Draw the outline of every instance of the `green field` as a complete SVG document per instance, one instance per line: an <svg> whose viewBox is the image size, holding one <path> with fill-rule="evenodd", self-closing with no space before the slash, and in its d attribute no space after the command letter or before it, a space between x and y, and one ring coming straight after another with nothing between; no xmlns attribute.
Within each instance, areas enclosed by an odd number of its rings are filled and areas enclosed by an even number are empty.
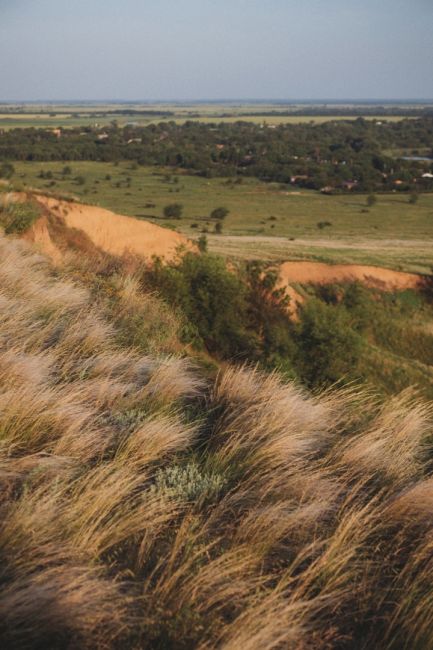
<svg viewBox="0 0 433 650"><path fill-rule="evenodd" d="M372 108L353 105L343 105L335 107L341 115L329 115L329 107L324 105L321 112L321 106L314 106L314 114L298 114L305 110L311 113L311 105L299 104L242 104L236 103L184 104L180 103L170 104L96 104L33 104L20 105L6 104L0 105L0 129L29 128L69 128L83 126L106 126L115 119L121 127L130 122L142 126L157 122L172 120L178 123L183 123L188 120L200 121L205 123L218 122L234 122L240 120L256 123L266 123L270 125L306 123L321 123L333 120L357 119L353 112L355 108L364 118L385 121L399 121L405 117L404 108L398 107L402 114L382 116L373 114ZM112 113L116 110L170 112L172 116L136 114L125 115ZM406 109L409 113L415 107L407 105Z"/></svg>
<svg viewBox="0 0 433 650"><path fill-rule="evenodd" d="M207 230L211 250L235 257L259 257L265 259L296 259L301 258L379 264L399 269L428 272L433 264L433 194L422 194L415 205L411 205L407 194L379 194L377 203L368 209L365 194L327 196L308 190L297 191L274 184L266 184L253 179L245 179L241 185L223 179L206 179L172 171L126 164L80 162L68 163L73 173L62 176L63 163L15 163L16 174L13 180L24 185L59 193L70 193L82 200L128 215L149 220L178 230L193 238ZM223 234L212 236L216 222L209 217L212 210L222 205L231 211L223 223ZM181 203L184 208L181 220L166 220L163 216L163 208L170 203ZM52 173L52 179L39 178L40 171ZM79 185L75 179L82 176L86 183Z"/></svg>

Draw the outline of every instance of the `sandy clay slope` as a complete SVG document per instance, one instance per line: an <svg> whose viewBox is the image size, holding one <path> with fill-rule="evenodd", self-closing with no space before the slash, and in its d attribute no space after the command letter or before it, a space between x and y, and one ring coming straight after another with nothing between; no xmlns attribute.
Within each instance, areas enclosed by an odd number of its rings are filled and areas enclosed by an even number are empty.
<svg viewBox="0 0 433 650"><path fill-rule="evenodd" d="M400 272L374 266L343 264L330 265L325 263L311 262L287 261L280 266L280 287L294 283L305 284L317 284L322 285L327 284L359 281L367 286L384 290L402 290L422 287L425 280L422 276L416 274Z"/></svg>
<svg viewBox="0 0 433 650"><path fill-rule="evenodd" d="M62 223L66 229L76 233L83 233L88 242L101 251L117 256L128 254L136 255L146 258L157 256L169 260L175 257L180 246L195 251L194 245L184 236L178 233L148 222L117 214L103 208L72 202L63 201L50 197L38 195L33 198L44 208L44 215L29 231L27 238L35 242L46 253L57 261L61 253L56 241L55 230L52 226L53 218Z"/></svg>

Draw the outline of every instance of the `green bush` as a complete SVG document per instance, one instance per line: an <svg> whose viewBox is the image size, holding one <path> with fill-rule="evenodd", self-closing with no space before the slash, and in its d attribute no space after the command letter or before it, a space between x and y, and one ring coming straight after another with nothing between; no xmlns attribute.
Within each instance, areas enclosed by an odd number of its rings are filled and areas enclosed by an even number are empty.
<svg viewBox="0 0 433 650"><path fill-rule="evenodd" d="M30 202L23 203L12 203L0 210L0 223L4 228L6 234L20 234L26 231L40 215L40 211L36 205Z"/></svg>
<svg viewBox="0 0 433 650"><path fill-rule="evenodd" d="M8 180L14 175L15 171L14 167L11 163L7 162L5 162L0 164L0 178L2 178Z"/></svg>
<svg viewBox="0 0 433 650"><path fill-rule="evenodd" d="M350 316L344 308L338 308L325 304L318 299L312 298L302 309L296 338L297 346L296 368L302 381L311 388L317 388L330 385L343 379L351 379L356 377L356 369L361 355L362 339L350 326Z"/></svg>
<svg viewBox="0 0 433 650"><path fill-rule="evenodd" d="M166 218L173 219L180 219L182 215L183 210L183 206L181 204L177 203L173 203L166 206L165 206L163 211Z"/></svg>
<svg viewBox="0 0 433 650"><path fill-rule="evenodd" d="M276 288L278 275L274 270L266 270L262 262L249 262L246 267L246 281L249 287L248 300L250 321L255 331L259 334L261 346L260 358L264 366L269 369L277 368L289 378L294 378L296 374L294 367L294 361L296 350L296 344L294 338L294 325L288 317L287 309L289 301L284 291Z"/></svg>
<svg viewBox="0 0 433 650"><path fill-rule="evenodd" d="M208 243L206 235L202 235L198 238L197 242L200 252L205 253L207 252L208 247Z"/></svg>
<svg viewBox="0 0 433 650"><path fill-rule="evenodd" d="M213 219L223 220L229 213L228 209L224 207L220 207L215 209L211 212L210 217Z"/></svg>
<svg viewBox="0 0 433 650"><path fill-rule="evenodd" d="M248 326L247 287L238 276L227 269L225 261L221 258L207 254L199 256L188 252L177 265L164 266L158 261L152 269L143 269L143 280L146 286L158 291L169 304L180 307L190 323L194 325L200 338L205 344L208 350L219 356L237 359L251 357L256 351L258 342L257 337Z"/></svg>

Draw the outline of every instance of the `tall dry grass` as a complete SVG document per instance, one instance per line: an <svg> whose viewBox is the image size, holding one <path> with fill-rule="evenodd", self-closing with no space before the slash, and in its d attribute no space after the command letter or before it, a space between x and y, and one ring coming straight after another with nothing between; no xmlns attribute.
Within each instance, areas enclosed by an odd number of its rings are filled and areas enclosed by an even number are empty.
<svg viewBox="0 0 433 650"><path fill-rule="evenodd" d="M422 649L433 647L433 541L432 433L430 408L407 394L382 405L372 397L349 391L314 397L274 375L262 375L257 369L227 367L211 384L184 358L150 353L162 347L149 322L140 330L150 337L145 357L134 347L122 346L115 325L133 313L139 299L133 280L119 278L121 298L109 323L92 293L52 271L46 261L21 242L0 238L0 648L37 648L254 650L355 648ZM156 311L149 309L147 315L151 322Z"/></svg>

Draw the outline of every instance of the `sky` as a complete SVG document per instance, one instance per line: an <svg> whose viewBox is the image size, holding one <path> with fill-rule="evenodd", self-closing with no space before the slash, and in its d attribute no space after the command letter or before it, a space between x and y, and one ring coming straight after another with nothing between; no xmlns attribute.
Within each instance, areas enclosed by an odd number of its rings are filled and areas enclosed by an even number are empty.
<svg viewBox="0 0 433 650"><path fill-rule="evenodd" d="M433 0L121 0L0 0L0 100L159 100L286 99L433 99Z"/></svg>

